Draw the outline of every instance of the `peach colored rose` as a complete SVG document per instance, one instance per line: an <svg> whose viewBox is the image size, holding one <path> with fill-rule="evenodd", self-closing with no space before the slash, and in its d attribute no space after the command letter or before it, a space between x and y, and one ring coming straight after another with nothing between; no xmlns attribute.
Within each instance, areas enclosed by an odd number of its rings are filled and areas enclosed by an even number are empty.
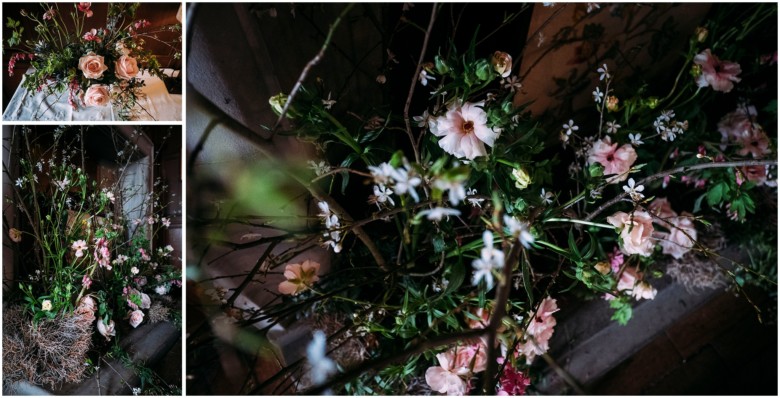
<svg viewBox="0 0 780 398"><path fill-rule="evenodd" d="M439 141L439 145L444 151L457 157L472 160L479 156L487 156L486 144L492 148L499 133L487 126L487 113L483 110L484 102L470 103L460 103L455 101L448 108L447 113L429 122L429 128L435 136L442 137Z"/></svg>
<svg viewBox="0 0 780 398"><path fill-rule="evenodd" d="M134 328L138 327L143 321L144 317L144 315L143 311L139 310L135 310L130 313L129 317L129 321L130 325Z"/></svg>
<svg viewBox="0 0 780 398"><path fill-rule="evenodd" d="M136 76L139 72L139 68L136 59L127 55L122 55L115 63L115 73L117 77L121 79L128 80Z"/></svg>
<svg viewBox="0 0 780 398"><path fill-rule="evenodd" d="M21 233L18 229L14 228L10 228L8 232L10 238L13 242L17 243L21 242L22 238L22 234Z"/></svg>
<svg viewBox="0 0 780 398"><path fill-rule="evenodd" d="M648 209L651 214L660 219L665 220L678 215L671 207L671 205L666 198L657 198L649 204Z"/></svg>
<svg viewBox="0 0 780 398"><path fill-rule="evenodd" d="M641 281L635 285L632 291L632 296L636 299L634 300L647 299L651 300L654 299L658 291L645 281Z"/></svg>
<svg viewBox="0 0 780 398"><path fill-rule="evenodd" d="M97 55L93 52L91 52L84 56L79 59L79 68L83 73L85 78L92 79L100 79L104 73L108 68L104 63L104 57Z"/></svg>
<svg viewBox="0 0 780 398"><path fill-rule="evenodd" d="M638 254L644 256L651 256L654 246L652 239L652 234L654 230L652 223L652 217L646 211L638 210L630 214L622 212L617 212L611 216L607 217L607 222L619 229L621 241L620 246L623 253L628 254Z"/></svg>
<svg viewBox="0 0 780 398"><path fill-rule="evenodd" d="M321 264L313 261L307 260L300 264L288 264L285 268L284 275L287 280L280 283L278 289L281 294L296 295L308 289L320 279L317 275Z"/></svg>
<svg viewBox="0 0 780 398"><path fill-rule="evenodd" d="M665 226L671 231L658 233L663 253L671 255L676 259L682 258L684 254L691 250L697 238L697 233L693 221L693 215L684 211L680 216L669 219Z"/></svg>
<svg viewBox="0 0 780 398"><path fill-rule="evenodd" d="M110 102L110 93L107 85L93 85L89 87L84 95L84 103L88 106L107 106Z"/></svg>
<svg viewBox="0 0 780 398"><path fill-rule="evenodd" d="M615 183L626 180L631 167L637 159L637 155L633 147L629 144L625 144L619 148L617 143L612 143L611 138L608 136L601 140L595 142L589 153L588 160L589 164L598 163L604 166L604 176L615 175L607 179L607 183Z"/></svg>
<svg viewBox="0 0 780 398"><path fill-rule="evenodd" d="M617 284L617 291L632 291L636 283L640 276L636 267L627 266L621 274Z"/></svg>
<svg viewBox="0 0 780 398"><path fill-rule="evenodd" d="M491 58L491 64L494 69L502 78L506 78L511 74L512 66L512 57L507 53L499 51L495 51Z"/></svg>

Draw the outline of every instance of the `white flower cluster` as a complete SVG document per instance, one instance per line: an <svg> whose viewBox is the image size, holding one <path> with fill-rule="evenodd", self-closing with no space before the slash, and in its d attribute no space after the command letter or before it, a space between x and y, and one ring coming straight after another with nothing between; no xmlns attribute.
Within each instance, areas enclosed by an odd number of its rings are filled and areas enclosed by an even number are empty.
<svg viewBox="0 0 780 398"><path fill-rule="evenodd" d="M387 202L394 207L394 201L388 197L394 193L399 195L408 194L418 203L420 199L416 189L422 182L422 179L418 176L413 168L409 165L407 161L404 161L404 166L396 168L385 162L377 166L370 166L368 167L377 185L375 189L376 203L383 203ZM380 195L384 200L379 200Z"/></svg>
<svg viewBox="0 0 780 398"><path fill-rule="evenodd" d="M318 215L322 218L327 231L322 235L326 239L324 244L333 248L335 253L339 253L342 249L341 242L341 234L340 227L341 229L340 221L337 215L333 214L329 208L328 203L323 201L318 203L321 213Z"/></svg>
<svg viewBox="0 0 780 398"><path fill-rule="evenodd" d="M678 135L682 135L688 128L688 121L679 122L674 120L675 114L673 110L667 110L662 112L660 116L655 120L654 125L658 134L660 134L662 140L671 142L675 140Z"/></svg>

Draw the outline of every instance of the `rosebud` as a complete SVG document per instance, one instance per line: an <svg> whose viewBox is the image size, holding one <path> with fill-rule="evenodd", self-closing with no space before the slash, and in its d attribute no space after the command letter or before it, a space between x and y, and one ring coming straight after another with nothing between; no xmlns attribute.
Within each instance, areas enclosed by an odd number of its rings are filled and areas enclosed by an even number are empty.
<svg viewBox="0 0 780 398"><path fill-rule="evenodd" d="M659 99L656 97L650 97L643 101L644 105L651 109L655 109L659 104Z"/></svg>
<svg viewBox="0 0 780 398"><path fill-rule="evenodd" d="M611 268L609 263L605 262L598 262L594 267L600 274L605 275L606 275L611 272Z"/></svg>
<svg viewBox="0 0 780 398"><path fill-rule="evenodd" d="M499 51L495 51L491 58L491 64L493 68L502 78L506 78L511 74L512 66L512 57L507 53Z"/></svg>
<svg viewBox="0 0 780 398"><path fill-rule="evenodd" d="M449 66L445 63L443 59L437 55L436 57L435 55L435 66L438 73L443 75L448 73L450 70Z"/></svg>
<svg viewBox="0 0 780 398"><path fill-rule="evenodd" d="M531 178L527 172L522 168L517 168L512 171L512 177L516 180L515 184L518 189L525 189L531 182Z"/></svg>
<svg viewBox="0 0 780 398"><path fill-rule="evenodd" d="M606 107L608 111L613 112L617 111L618 107L619 100L617 97L613 96L608 96L606 100Z"/></svg>
<svg viewBox="0 0 780 398"><path fill-rule="evenodd" d="M287 102L289 97L281 92L279 95L273 96L269 99L269 103L272 109L277 116L281 115L285 105ZM289 119L295 119L298 115L293 106L290 106L287 111L286 116Z"/></svg>
<svg viewBox="0 0 780 398"><path fill-rule="evenodd" d="M697 64L694 64L691 69L690 72L691 76L695 79L699 77L702 73L702 70L701 65Z"/></svg>
<svg viewBox="0 0 780 398"><path fill-rule="evenodd" d="M704 27L697 27L695 31L695 36L697 40L699 43L703 43L706 39L708 35L708 29Z"/></svg>

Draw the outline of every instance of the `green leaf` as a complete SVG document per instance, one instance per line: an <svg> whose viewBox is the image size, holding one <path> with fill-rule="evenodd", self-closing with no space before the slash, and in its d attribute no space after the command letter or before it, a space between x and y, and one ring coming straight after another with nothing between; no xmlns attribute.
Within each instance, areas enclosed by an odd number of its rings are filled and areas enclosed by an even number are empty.
<svg viewBox="0 0 780 398"><path fill-rule="evenodd" d="M448 278L449 283L442 296L447 296L452 293L459 289L465 280L466 270L464 265L461 260L457 264L453 265L450 269L450 274Z"/></svg>
<svg viewBox="0 0 780 398"><path fill-rule="evenodd" d="M524 287L530 303L534 302L533 292L533 288L531 282L529 269L530 265L524 262L521 263L523 280Z"/></svg>

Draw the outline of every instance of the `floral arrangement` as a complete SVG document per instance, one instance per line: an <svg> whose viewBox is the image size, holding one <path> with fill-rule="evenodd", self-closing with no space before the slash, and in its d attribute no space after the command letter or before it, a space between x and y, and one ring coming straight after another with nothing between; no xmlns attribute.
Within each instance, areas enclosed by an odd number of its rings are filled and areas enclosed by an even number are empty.
<svg viewBox="0 0 780 398"><path fill-rule="evenodd" d="M271 97L268 103L280 118L273 132L286 117L291 133L321 149L322 158L310 161L308 170L287 166L287 174L309 192L318 214L305 230L284 227L273 217L254 225L281 231L279 236L246 235L253 245L270 245L246 282L266 281L274 272L285 279L267 288L277 294L270 305L236 318L248 325L260 320L287 325L310 318L318 328L303 360L291 363L255 386L252 392L317 394L329 390L347 394L401 394L416 393L521 395L532 390L540 358L547 357L559 310L574 299L609 299L615 322L629 323L635 302L655 298L654 280L663 276L668 262L704 257L710 262L721 255L702 238L742 224L776 208L776 91L763 80L777 74L776 48L746 50L743 43L768 32L766 23L733 25L724 6L687 39L671 79L653 87L619 77L628 72L606 60L590 70L591 100L586 110L561 120L534 118L516 98L523 82L518 81L513 56L500 50L479 48L479 31L460 53L452 42L435 55L423 45L408 95L395 100L404 106L375 107L365 113L341 108L323 79L306 85L307 66L292 92ZM776 251L767 248L769 273L734 258L735 269L717 270L738 293L747 281L736 275L751 275L776 289ZM333 255L328 266L304 254L314 238ZM752 18L776 13L776 7L739 9ZM358 342L361 354L356 362L344 351L348 341ZM280 240L302 249L268 255ZM289 380L289 390L272 390L282 380ZM390 84L384 72L377 77L377 84ZM249 222L231 214L224 222ZM223 307L232 304L224 291L220 297ZM434 4L429 27L441 9ZM768 232L776 228L776 219L763 226ZM427 43L431 32L417 25Z"/></svg>
<svg viewBox="0 0 780 398"><path fill-rule="evenodd" d="M60 3L42 3L40 12L21 10L21 16L35 23L36 38L23 41L24 28L20 22L8 17L7 26L13 33L6 41L10 49L20 48L11 56L7 71L12 75L16 62L26 59L34 70L25 75L23 87L30 91L44 91L48 94L68 95L68 103L75 109L81 106L92 107L115 106L120 117L125 120L131 118L138 101L142 96L143 80L138 78L139 72L146 71L152 75L163 78L160 63L152 52L144 48L147 41L160 42L175 50L175 43L167 43L158 37L158 33L181 31L181 26L177 24L153 27L150 21L133 19L140 3L106 3L107 15L104 27L86 29L93 15L92 3L84 2L67 5ZM180 51L174 57L180 57Z"/></svg>
<svg viewBox="0 0 780 398"><path fill-rule="evenodd" d="M160 201L160 193L166 188L157 183L154 192L146 193L139 187L123 182L128 166L139 152L135 141L136 133L125 142L116 131L112 137L120 146L117 150L119 169L114 183L94 180L83 167L85 158L82 142L89 138L83 128L58 127L52 132L39 133L26 126L8 136L8 145L13 148L11 164L18 162L18 170L3 168L8 177L15 177L13 188L5 196L6 202L19 213L7 231L17 258L13 287L3 300L6 307L4 323L15 322L23 326L17 330L33 330L34 334L20 336L8 330L4 337L4 381L22 380L54 388L64 381L75 382L92 369L84 363L101 365L94 355L117 344L121 334L142 324L177 319L181 273L174 265L171 246L153 247L157 233L170 226L170 219L160 216L167 204ZM75 338L79 343L76 352L71 346L56 355L50 352L41 340L60 341L67 347L68 338ZM72 330L60 325L78 325L76 336Z"/></svg>

